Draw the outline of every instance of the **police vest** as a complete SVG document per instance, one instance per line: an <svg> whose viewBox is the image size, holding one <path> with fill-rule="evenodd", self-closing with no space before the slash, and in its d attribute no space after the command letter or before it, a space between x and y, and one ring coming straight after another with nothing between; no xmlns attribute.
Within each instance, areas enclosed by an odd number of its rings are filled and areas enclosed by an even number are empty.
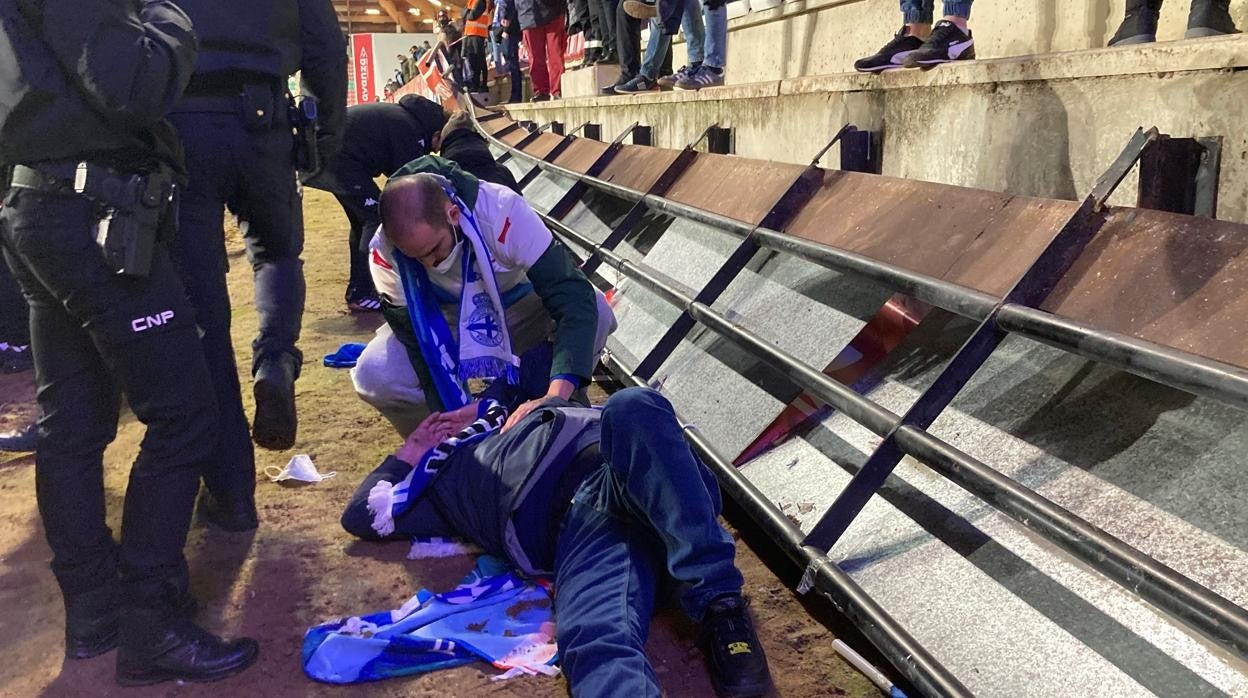
<svg viewBox="0 0 1248 698"><path fill-rule="evenodd" d="M302 61L301 30L298 0L179 0L178 4L192 20L199 42L199 55L195 73L201 75L224 71L239 71L266 75L283 79L297 71Z"/></svg>

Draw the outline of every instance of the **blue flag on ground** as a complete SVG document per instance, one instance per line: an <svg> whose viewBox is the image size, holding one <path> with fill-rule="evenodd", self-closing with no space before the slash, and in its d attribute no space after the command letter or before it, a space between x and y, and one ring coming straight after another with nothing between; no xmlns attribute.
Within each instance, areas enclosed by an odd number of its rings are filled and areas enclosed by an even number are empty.
<svg viewBox="0 0 1248 698"><path fill-rule="evenodd" d="M301 660L306 674L314 680L339 684L355 683L416 674L482 660L508 672L504 677L521 673L554 675L556 652L551 593L545 586L517 575L498 557L480 556L475 567L454 590L440 594L422 589L398 610L340 619L313 627L305 635Z"/></svg>

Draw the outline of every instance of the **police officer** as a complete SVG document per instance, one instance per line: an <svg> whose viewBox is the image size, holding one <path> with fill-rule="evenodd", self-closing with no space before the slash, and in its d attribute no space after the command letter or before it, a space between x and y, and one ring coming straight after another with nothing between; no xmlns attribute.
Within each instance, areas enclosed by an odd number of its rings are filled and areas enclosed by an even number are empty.
<svg viewBox="0 0 1248 698"><path fill-rule="evenodd" d="M201 468L212 460L218 413L192 309L166 247L172 200L182 161L175 134L163 117L189 80L196 44L188 18L169 0L20 0L0 4L0 163L15 165L12 186L0 216L0 242L7 262L29 302L40 409L36 496L66 609L66 653L69 658L92 657L119 646L116 679L124 685L222 678L247 668L259 654L255 640L222 641L194 624L184 549ZM129 477L119 546L106 524L101 456L116 432L120 389L147 431Z"/></svg>
<svg viewBox="0 0 1248 698"><path fill-rule="evenodd" d="M185 143L190 180L180 206L180 229L174 251L204 332L203 343L221 415L220 440L213 467L204 476L208 494L200 508L210 520L231 531L256 527L254 453L243 408L230 333L231 311L225 276L227 264L223 235L223 207L227 205L240 219L248 256L254 272L259 331L253 343L252 369L256 407L252 436L261 447L283 449L293 446L297 427L293 388L303 357L296 347L306 295L300 256L303 244L302 201L297 181L291 104L287 92L287 76L301 70L304 94L319 99L319 148L323 157L331 155L341 131L346 89L346 48L330 0L177 0L192 19L201 46L195 74L170 118Z"/></svg>

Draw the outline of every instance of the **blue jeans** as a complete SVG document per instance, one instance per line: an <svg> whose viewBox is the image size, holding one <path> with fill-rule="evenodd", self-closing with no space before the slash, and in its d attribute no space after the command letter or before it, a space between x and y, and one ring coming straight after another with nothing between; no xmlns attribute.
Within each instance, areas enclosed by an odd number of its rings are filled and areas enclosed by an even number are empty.
<svg viewBox="0 0 1248 698"><path fill-rule="evenodd" d="M903 14L904 23L932 24L934 11L934 0L900 0L900 8ZM943 15L969 19L972 4L973 0L946 0L943 4Z"/></svg>
<svg viewBox="0 0 1248 698"><path fill-rule="evenodd" d="M644 648L660 580L667 576L678 585L681 606L696 622L712 599L726 593L739 593L744 579L733 563L735 547L731 537L717 522L721 504L717 481L688 447L669 401L656 392L639 387L616 392L606 403L602 419L600 451L606 464L582 483L563 522L556 549L556 609L559 651L574 696L657 696L661 693Z"/></svg>
<svg viewBox="0 0 1248 698"><path fill-rule="evenodd" d="M687 44L687 65L699 64L703 61L706 36L700 0L685 0L681 24ZM655 18L650 21L650 35L640 73L652 80L658 78L659 65L671 44L672 37L665 34L659 18Z"/></svg>

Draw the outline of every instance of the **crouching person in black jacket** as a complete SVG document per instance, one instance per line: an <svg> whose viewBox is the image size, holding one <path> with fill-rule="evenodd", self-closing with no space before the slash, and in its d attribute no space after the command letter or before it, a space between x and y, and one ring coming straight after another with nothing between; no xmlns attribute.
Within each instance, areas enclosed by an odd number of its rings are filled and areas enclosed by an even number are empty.
<svg viewBox="0 0 1248 698"><path fill-rule="evenodd" d="M464 537L492 554L505 557L526 574L554 574L557 643L573 696L658 696L661 691L644 649L659 584L669 580L679 585L681 606L701 627L701 640L717 693L722 696L761 696L771 685L766 661L741 593L743 577L734 564L735 543L717 521L721 504L717 481L686 444L671 404L656 391L634 387L615 393L601 410L576 406L554 397L507 428L507 409L489 399L452 412L431 414L400 448L363 482L341 518L345 530L367 540L407 540L413 537Z"/></svg>

